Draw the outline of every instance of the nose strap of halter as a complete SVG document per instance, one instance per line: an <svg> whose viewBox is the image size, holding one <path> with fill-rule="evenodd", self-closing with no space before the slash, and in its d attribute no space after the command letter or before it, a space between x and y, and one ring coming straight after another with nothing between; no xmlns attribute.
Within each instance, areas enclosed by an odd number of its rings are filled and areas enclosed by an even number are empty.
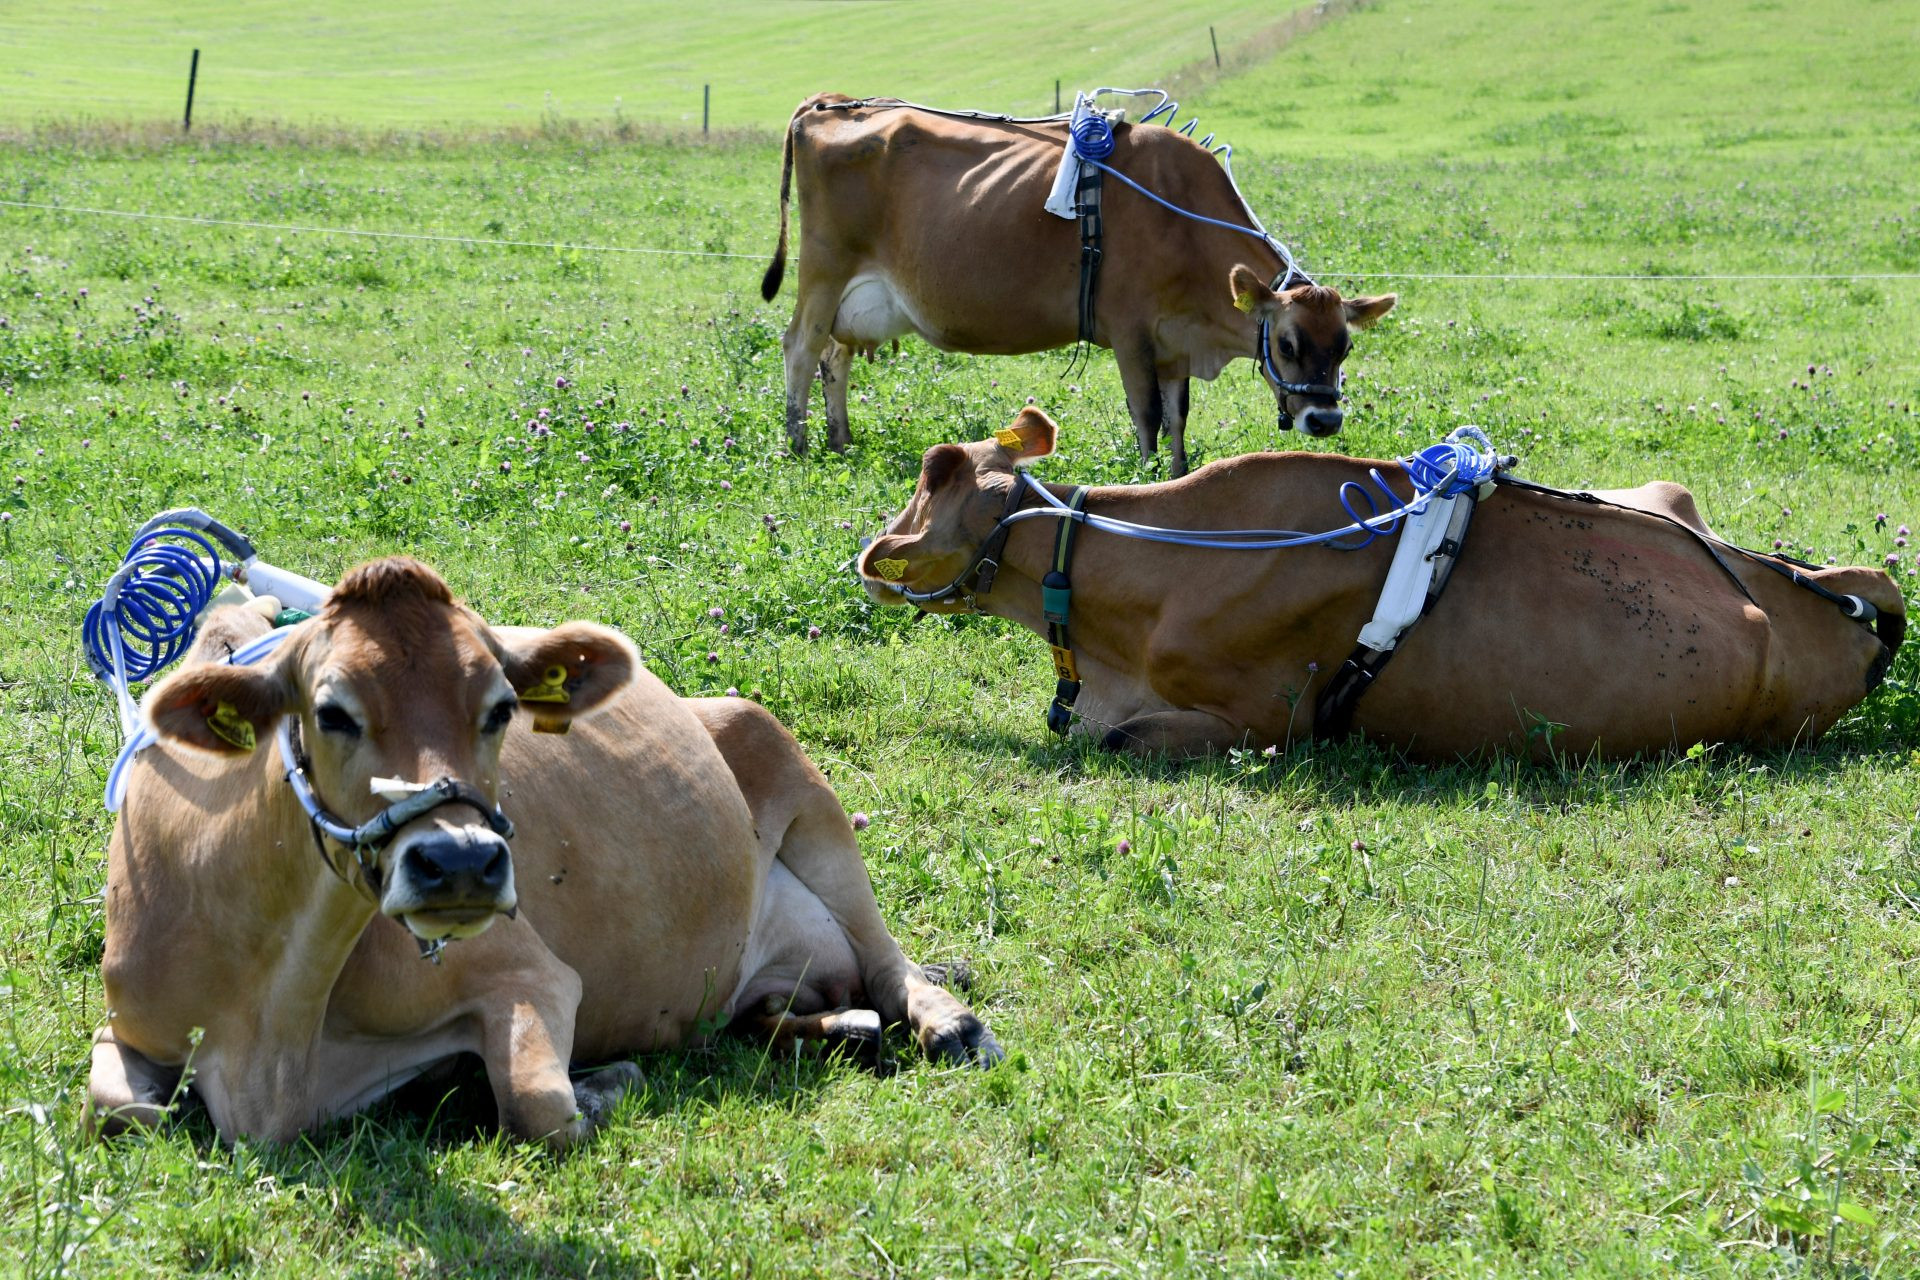
<svg viewBox="0 0 1920 1280"><path fill-rule="evenodd" d="M1327 399L1337 404L1341 392L1340 375L1336 374L1334 384L1295 382L1282 376L1272 356L1270 319L1262 315L1258 326L1256 358L1265 377L1276 388L1286 394ZM1283 403L1278 415L1282 429L1291 429L1292 416Z"/></svg>
<svg viewBox="0 0 1920 1280"><path fill-rule="evenodd" d="M444 805L457 804L477 808L495 834L510 840L515 832L512 822L485 794L471 784L448 776L439 779L387 807L366 822L352 827L327 810L318 798L308 778L302 756L293 743L294 716L283 720L277 736L289 785L317 832L351 848L364 868L368 865L365 854L382 849L402 826Z"/></svg>

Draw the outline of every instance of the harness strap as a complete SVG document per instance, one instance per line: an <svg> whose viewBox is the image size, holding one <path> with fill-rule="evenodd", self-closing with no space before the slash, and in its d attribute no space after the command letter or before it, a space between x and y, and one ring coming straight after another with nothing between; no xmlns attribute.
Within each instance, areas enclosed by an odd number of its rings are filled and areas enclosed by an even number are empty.
<svg viewBox="0 0 1920 1280"><path fill-rule="evenodd" d="M1074 518L1062 518L1058 522L1052 568L1042 580L1042 603L1057 680L1056 691L1047 713L1047 726L1053 733L1064 736L1070 726L1073 707L1082 685L1072 651L1069 630L1071 587L1069 576L1073 553L1081 520ZM1068 510L1076 514L1083 511L1089 487L1082 485L1075 488L1067 501Z"/></svg>
<svg viewBox="0 0 1920 1280"><path fill-rule="evenodd" d="M1103 221L1101 214L1102 169L1084 163L1079 169L1077 195L1078 221L1081 243L1078 313L1078 342L1086 344L1093 342L1095 327L1095 298L1102 252Z"/></svg>
<svg viewBox="0 0 1920 1280"><path fill-rule="evenodd" d="M1469 489L1449 500L1453 507L1444 534L1427 558L1432 576L1418 617L1401 629L1382 649L1361 642L1347 658L1316 701L1313 732L1318 739L1338 739L1350 734L1357 704L1397 650L1397 645L1438 603L1457 564L1478 499L1475 492ZM1403 529L1401 538L1411 537L1411 531Z"/></svg>

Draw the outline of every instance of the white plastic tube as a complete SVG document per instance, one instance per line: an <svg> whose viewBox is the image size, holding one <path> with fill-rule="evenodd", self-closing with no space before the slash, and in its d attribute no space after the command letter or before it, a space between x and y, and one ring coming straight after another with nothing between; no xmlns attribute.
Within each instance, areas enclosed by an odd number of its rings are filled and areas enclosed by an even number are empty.
<svg viewBox="0 0 1920 1280"><path fill-rule="evenodd" d="M235 576L256 595L274 595L284 606L310 613L318 612L330 593L330 588L320 582L273 566L254 558L240 566Z"/></svg>

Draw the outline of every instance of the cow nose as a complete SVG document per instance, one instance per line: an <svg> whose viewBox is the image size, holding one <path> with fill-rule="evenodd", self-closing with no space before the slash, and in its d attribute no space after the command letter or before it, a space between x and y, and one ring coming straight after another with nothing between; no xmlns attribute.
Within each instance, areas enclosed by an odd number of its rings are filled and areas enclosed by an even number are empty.
<svg viewBox="0 0 1920 1280"><path fill-rule="evenodd" d="M1343 422L1343 413L1339 408L1323 407L1312 407L1299 415L1299 422L1303 430L1311 436L1320 437L1331 435L1339 431Z"/></svg>
<svg viewBox="0 0 1920 1280"><path fill-rule="evenodd" d="M511 852L506 840L488 829L475 827L441 828L409 843L402 855L398 871L420 897L437 904L460 904L496 901L511 880Z"/></svg>

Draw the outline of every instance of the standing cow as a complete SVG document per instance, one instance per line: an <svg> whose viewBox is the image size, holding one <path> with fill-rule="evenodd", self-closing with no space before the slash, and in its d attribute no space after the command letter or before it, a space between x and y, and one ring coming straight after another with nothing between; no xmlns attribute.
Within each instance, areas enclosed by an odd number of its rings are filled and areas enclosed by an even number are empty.
<svg viewBox="0 0 1920 1280"><path fill-rule="evenodd" d="M961 118L897 103L820 95L803 102L792 118L783 146L779 241L761 291L770 302L784 279L789 197L797 171L802 219L798 302L784 339L787 429L794 450L804 451L810 386L817 369L825 387L830 446L841 451L850 443L846 383L854 352L911 333L944 350L1015 355L1067 346L1079 334L1081 238L1078 224L1044 211L1067 141L1066 123ZM1396 295L1344 299L1336 290L1308 283L1285 289L1289 264L1262 238L1181 217L1117 182L1107 182L1102 199L1103 237L1091 340L1115 352L1143 460L1151 456L1164 429L1175 477L1187 472L1184 438L1191 376L1210 380L1236 358L1253 358L1268 372L1284 427L1294 417L1310 436L1331 435L1342 425L1336 381L1354 329L1367 327L1394 307ZM1165 199L1203 216L1245 227L1248 212L1224 167L1201 145L1167 127L1117 125L1110 166Z"/></svg>

